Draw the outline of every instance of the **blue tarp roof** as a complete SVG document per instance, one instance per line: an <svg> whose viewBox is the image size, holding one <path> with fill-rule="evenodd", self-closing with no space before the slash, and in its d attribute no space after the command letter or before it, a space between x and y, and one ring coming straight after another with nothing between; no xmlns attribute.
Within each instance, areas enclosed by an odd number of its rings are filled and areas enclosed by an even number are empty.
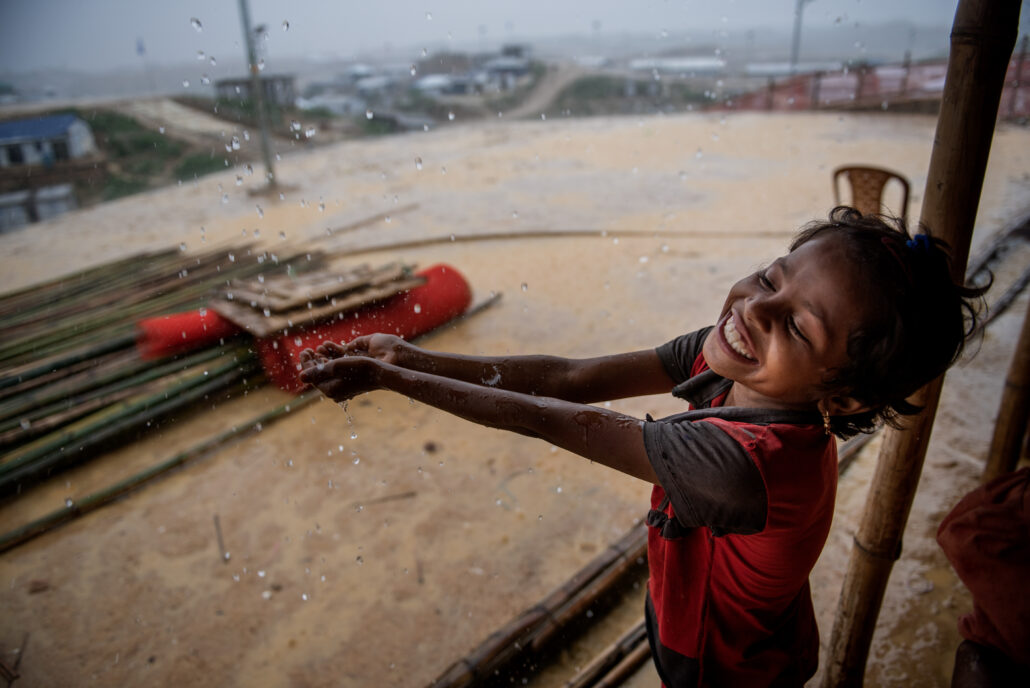
<svg viewBox="0 0 1030 688"><path fill-rule="evenodd" d="M79 118L75 115L69 113L50 116L0 122L0 144L18 141L48 139L63 135L74 121Z"/></svg>

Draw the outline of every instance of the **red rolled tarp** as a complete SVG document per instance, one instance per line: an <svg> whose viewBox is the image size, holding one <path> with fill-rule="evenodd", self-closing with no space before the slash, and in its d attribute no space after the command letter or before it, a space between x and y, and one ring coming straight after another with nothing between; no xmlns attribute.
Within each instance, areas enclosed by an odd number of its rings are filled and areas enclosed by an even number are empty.
<svg viewBox="0 0 1030 688"><path fill-rule="evenodd" d="M442 325L463 313L471 302L471 288L460 272L447 264L437 264L415 274L427 279L423 285L376 303L337 315L334 319L296 328L278 336L256 339L256 348L267 376L284 390L295 392L303 387L298 379L300 352L306 348L313 348L325 341L345 342L362 335L382 332L394 334L410 339ZM243 332L237 326L210 310L201 310L145 320L138 323L140 334L137 344L142 355L152 358L217 344L218 340Z"/></svg>

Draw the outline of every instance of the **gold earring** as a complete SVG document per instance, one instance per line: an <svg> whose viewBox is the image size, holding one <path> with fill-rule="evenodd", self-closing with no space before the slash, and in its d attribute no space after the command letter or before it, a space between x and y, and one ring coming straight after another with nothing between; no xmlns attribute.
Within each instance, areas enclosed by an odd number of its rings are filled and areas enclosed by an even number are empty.
<svg viewBox="0 0 1030 688"><path fill-rule="evenodd" d="M832 435L830 416L827 410L823 409L822 412L822 417L823 421L824 431L827 435Z"/></svg>

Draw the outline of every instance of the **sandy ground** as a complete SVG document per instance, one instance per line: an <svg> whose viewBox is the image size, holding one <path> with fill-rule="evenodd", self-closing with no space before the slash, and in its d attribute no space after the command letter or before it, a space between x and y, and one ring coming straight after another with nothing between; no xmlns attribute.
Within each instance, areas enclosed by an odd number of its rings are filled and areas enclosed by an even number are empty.
<svg viewBox="0 0 1030 688"><path fill-rule="evenodd" d="M0 651L7 660L30 632L19 685L421 686L511 617L554 588L634 523L645 512L648 486L533 440L477 427L395 395L375 392L349 404L349 417L335 403L319 402L90 516L0 557ZM183 244L186 252L256 238L273 251L303 243L346 253L377 246L359 260L446 261L465 273L478 295L503 291L501 304L425 340L425 347L471 352L549 352L573 357L645 348L711 322L730 283L783 251L794 229L832 206L830 171L842 163L873 163L906 173L915 191L909 214L918 214L935 121L919 116L775 115L743 114L493 123L339 145L282 157L283 199L249 194L260 176L227 173L86 210L1 236L0 289L6 290L141 250ZM969 605L928 536L958 497L975 485L1025 300L988 335L976 362L953 372L906 540L906 555L895 568L868 675L870 685L947 685L956 615ZM265 390L153 429L146 437L0 507L2 532L289 399L276 389ZM996 135L974 240L977 247L1030 211L1030 130L1002 127ZM841 481L838 517L812 581L822 634L828 637L841 578L875 458L873 447ZM682 408L671 396L614 402L627 413L664 415ZM223 562L214 537L217 514L231 558ZM532 233L532 238L465 240L497 232ZM434 238L440 241L420 248L390 249L389 244ZM381 212L390 216L359 230L340 229ZM590 235L547 237L537 233L578 230ZM656 684L646 669L633 685ZM537 685L561 685L552 672Z"/></svg>

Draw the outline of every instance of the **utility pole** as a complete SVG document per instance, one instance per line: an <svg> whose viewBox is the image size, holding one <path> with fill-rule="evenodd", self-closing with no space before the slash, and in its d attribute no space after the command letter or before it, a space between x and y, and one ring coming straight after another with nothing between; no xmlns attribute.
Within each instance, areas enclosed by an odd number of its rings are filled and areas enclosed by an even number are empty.
<svg viewBox="0 0 1030 688"><path fill-rule="evenodd" d="M259 72L259 68L251 25L249 11L248 0L239 0L242 27L247 55L247 62L250 72L251 92L257 108L261 137L262 153L266 169L266 178L269 189L273 189L278 185L274 170L269 138L267 117L264 104L264 93Z"/></svg>
<svg viewBox="0 0 1030 688"><path fill-rule="evenodd" d="M805 5L814 0L796 0L796 4L794 14L794 24L790 63L790 72L792 75L796 73L798 64L800 45L800 38L803 10Z"/></svg>

